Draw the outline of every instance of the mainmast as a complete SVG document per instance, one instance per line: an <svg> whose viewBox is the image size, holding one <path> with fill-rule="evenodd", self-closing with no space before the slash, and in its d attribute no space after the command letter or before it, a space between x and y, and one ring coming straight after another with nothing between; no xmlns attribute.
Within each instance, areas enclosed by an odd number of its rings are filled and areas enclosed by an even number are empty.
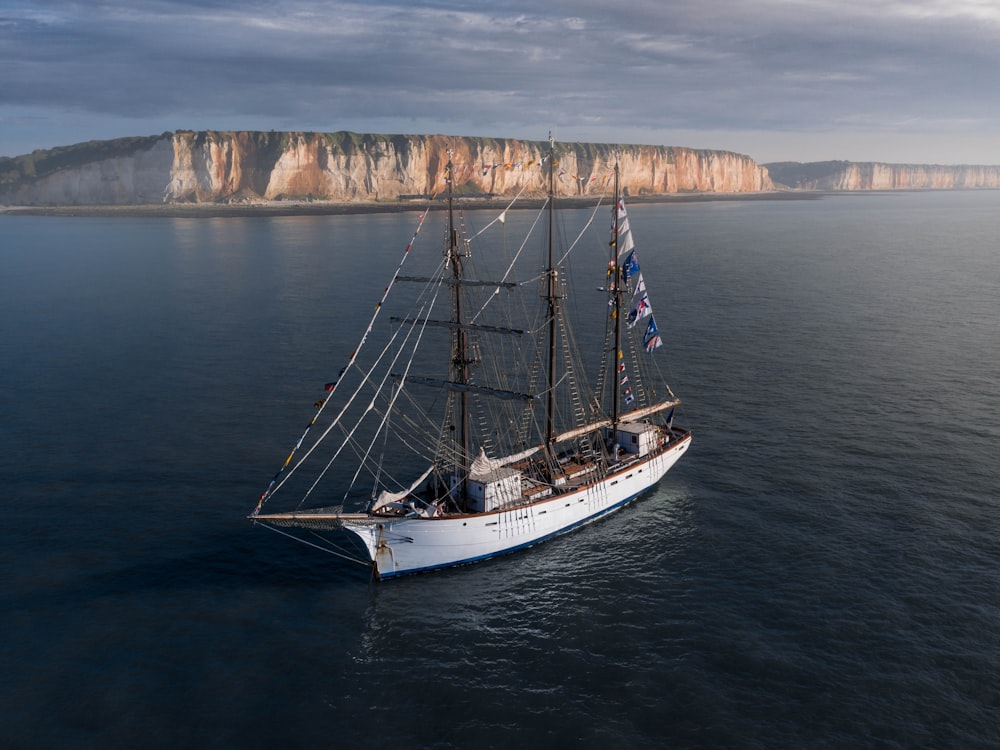
<svg viewBox="0 0 1000 750"><path fill-rule="evenodd" d="M549 321L548 341L547 404L545 443L547 449L551 452L556 434L555 423L555 388L557 379L556 366L556 349L558 302L558 275L554 265L554 141L550 132L548 203L548 249L546 273L547 280L546 293Z"/></svg>
<svg viewBox="0 0 1000 750"><path fill-rule="evenodd" d="M452 270L452 277L456 283L451 285L452 316L453 330L451 358L451 380L460 386L458 394L457 439L459 455L455 465L462 480L467 476L471 454L468 427L468 391L460 388L469 384L468 330L464 328L461 281L463 277L462 255L460 251L458 231L454 224L452 152L449 148L445 175L448 200L448 234L446 248L446 254Z"/></svg>

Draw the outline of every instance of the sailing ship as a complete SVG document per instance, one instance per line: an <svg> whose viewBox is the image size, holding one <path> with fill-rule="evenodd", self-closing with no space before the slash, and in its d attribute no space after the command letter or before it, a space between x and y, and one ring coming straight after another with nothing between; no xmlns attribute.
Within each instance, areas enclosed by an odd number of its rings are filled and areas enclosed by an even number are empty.
<svg viewBox="0 0 1000 750"><path fill-rule="evenodd" d="M368 564L379 579L476 562L532 546L595 520L627 504L658 482L691 445L691 432L672 423L679 403L655 365L662 342L638 258L615 164L607 264L601 259L599 295L588 286L606 324L594 385L590 387L568 311L567 261L584 233L557 258L555 148L550 135L548 155L539 160L548 195L531 229L541 236L543 262L525 279L516 278L527 241L502 260L494 281L475 277L473 262L486 229L502 225L513 202L480 232L472 234L454 196L452 153L444 170L448 214L442 251L433 272L421 277L402 273L430 209L420 214L416 229L357 346L315 407L315 414L248 518L312 546ZM289 510L264 512L310 464L315 464ZM405 286L414 312L399 316L383 315L389 299ZM425 374L426 350L443 362L438 374ZM353 553L336 542L345 533L360 551ZM374 334L385 316L390 324L382 339ZM353 469L334 468L348 458Z"/></svg>

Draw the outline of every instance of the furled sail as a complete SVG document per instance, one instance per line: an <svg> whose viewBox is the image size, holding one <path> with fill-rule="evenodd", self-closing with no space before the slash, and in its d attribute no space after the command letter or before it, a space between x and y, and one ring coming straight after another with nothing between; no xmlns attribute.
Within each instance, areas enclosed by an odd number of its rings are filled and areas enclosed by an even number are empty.
<svg viewBox="0 0 1000 750"><path fill-rule="evenodd" d="M480 453L473 461L470 466L470 476L483 477L489 477L498 470L522 460L536 453L541 449L539 445L514 454L498 459L492 459L486 456L484 448L480 448Z"/></svg>
<svg viewBox="0 0 1000 750"><path fill-rule="evenodd" d="M411 484L409 488L399 492L391 492L387 490L381 491L371 507L369 512L375 512L391 503L397 503L402 501L417 489L427 478L434 470L433 464Z"/></svg>

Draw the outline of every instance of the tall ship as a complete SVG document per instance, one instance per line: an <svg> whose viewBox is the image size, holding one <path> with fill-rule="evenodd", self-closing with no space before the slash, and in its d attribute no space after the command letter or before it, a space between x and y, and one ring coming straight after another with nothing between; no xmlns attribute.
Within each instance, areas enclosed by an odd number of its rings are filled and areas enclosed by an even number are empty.
<svg viewBox="0 0 1000 750"><path fill-rule="evenodd" d="M587 224L605 207L611 215L609 247L587 286L567 283L568 264L585 233L557 248L556 153L550 136L548 153L537 165L548 195L522 241L503 253L489 248L490 228L503 226L512 202L478 233L472 233L454 195L452 155L443 172L448 202L442 250L428 275L407 275L407 265L429 211L420 214L417 227L372 314L336 379L327 383L310 422L250 513L249 520L302 542L370 566L378 580L471 563L523 549L565 533L623 507L657 483L692 444L690 431L673 423L678 400L659 371L662 340L626 210L616 164L609 169L606 191ZM583 331L589 346L580 346L570 306L570 293L584 297L575 303L598 307L604 324L602 344L597 331ZM493 278L479 278L476 260L484 255L494 264ZM580 352L589 349L594 361L589 370ZM394 316L390 309L396 301L407 308Z"/></svg>

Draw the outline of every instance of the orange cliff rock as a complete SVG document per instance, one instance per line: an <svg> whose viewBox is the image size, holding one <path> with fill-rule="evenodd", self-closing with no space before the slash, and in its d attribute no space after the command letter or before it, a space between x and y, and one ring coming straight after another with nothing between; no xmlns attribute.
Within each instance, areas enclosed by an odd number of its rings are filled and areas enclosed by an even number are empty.
<svg viewBox="0 0 1000 750"><path fill-rule="evenodd" d="M444 190L444 167L452 150L456 193L544 195L545 175L539 167L548 150L548 142L431 135L368 135L348 133L218 132L179 131L154 137L92 142L0 161L0 203L19 205L127 205L182 202L205 203L309 198L358 202L391 201L407 195L430 194ZM748 157L725 151L635 145L556 143L559 190L562 195L596 195L603 192L615 160L619 162L622 187L631 195L685 193L748 193L774 190L768 171Z"/></svg>

